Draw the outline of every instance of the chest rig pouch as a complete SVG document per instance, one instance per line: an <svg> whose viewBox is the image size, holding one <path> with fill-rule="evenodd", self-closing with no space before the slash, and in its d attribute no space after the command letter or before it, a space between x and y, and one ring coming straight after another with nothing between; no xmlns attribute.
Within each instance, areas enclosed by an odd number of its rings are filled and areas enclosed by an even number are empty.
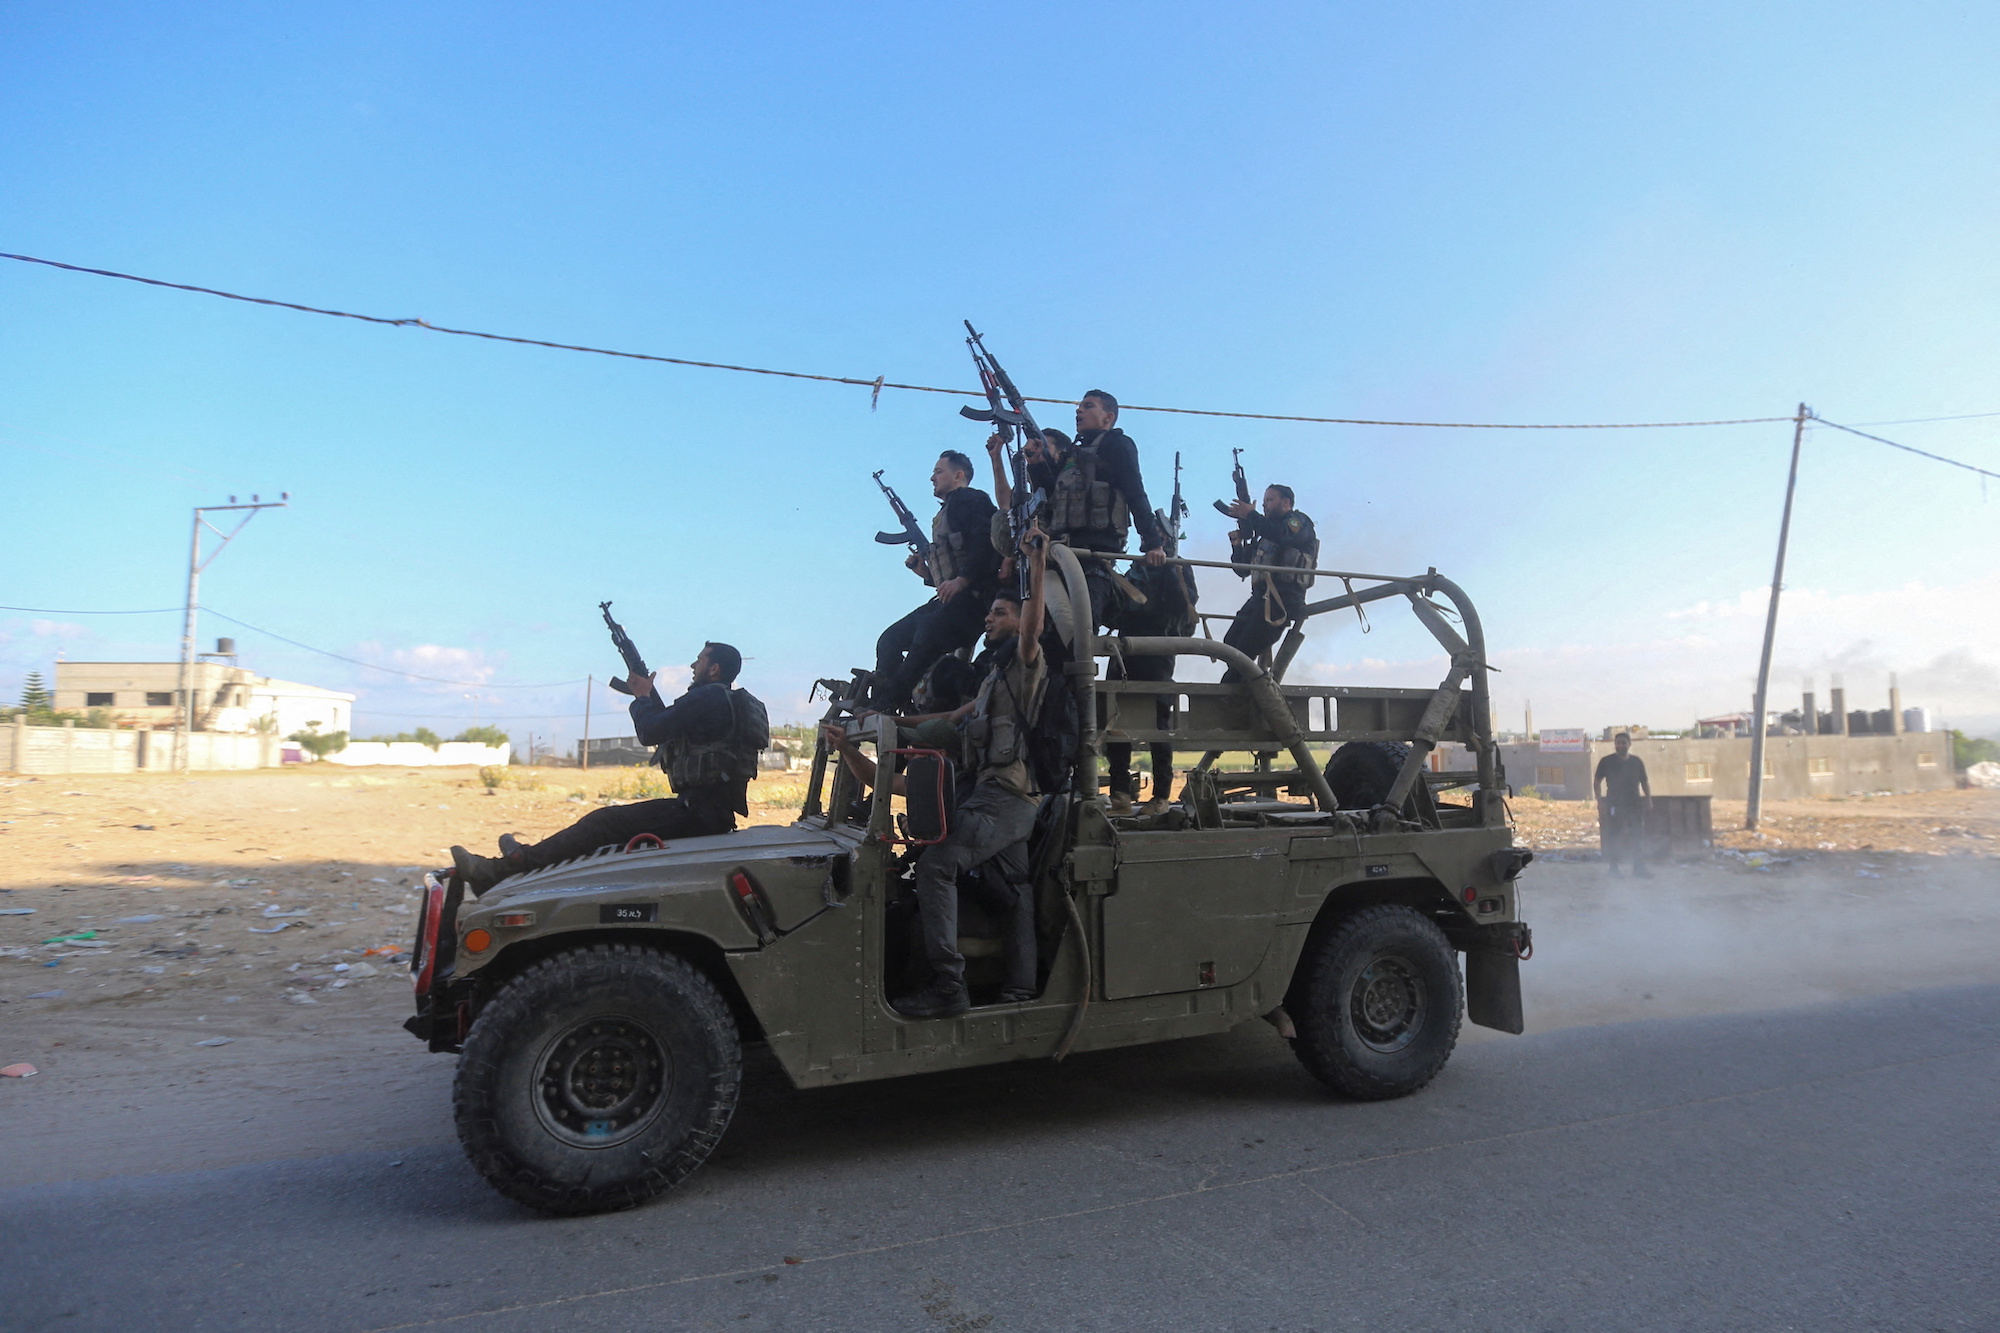
<svg viewBox="0 0 2000 1333"><path fill-rule="evenodd" d="M942 506L932 520L932 549L929 563L933 586L938 586L960 575L966 556L968 535L951 528L948 521L948 508ZM987 533L977 533L979 540L987 540Z"/></svg>
<svg viewBox="0 0 2000 1333"><path fill-rule="evenodd" d="M1100 459L1095 443L1073 446L1055 482L1050 504L1050 531L1058 539L1077 532L1113 533L1122 543L1130 527L1130 514L1126 497L1108 482L1098 479Z"/></svg>
<svg viewBox="0 0 2000 1333"><path fill-rule="evenodd" d="M974 774L988 768L1004 767L1027 757L1025 723L1005 677L1013 659L1011 652L998 656L976 695L974 709L961 726L965 766Z"/></svg>

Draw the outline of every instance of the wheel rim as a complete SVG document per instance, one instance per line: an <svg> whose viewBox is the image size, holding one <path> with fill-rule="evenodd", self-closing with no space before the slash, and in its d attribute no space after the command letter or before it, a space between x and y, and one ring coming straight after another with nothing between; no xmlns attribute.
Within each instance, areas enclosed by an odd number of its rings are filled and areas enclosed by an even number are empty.
<svg viewBox="0 0 2000 1333"><path fill-rule="evenodd" d="M550 1043L538 1066L536 1108L545 1127L556 1137L579 1148L608 1148L630 1140L650 1124L666 1101L672 1070L665 1048L646 1027L627 1018L600 1017L573 1026Z"/></svg>
<svg viewBox="0 0 2000 1333"><path fill-rule="evenodd" d="M1407 960L1392 955L1378 955L1358 974L1351 991L1349 1010L1354 1031L1363 1043L1375 1051L1394 1052L1408 1045L1422 1029L1427 1009L1427 989L1417 969Z"/></svg>

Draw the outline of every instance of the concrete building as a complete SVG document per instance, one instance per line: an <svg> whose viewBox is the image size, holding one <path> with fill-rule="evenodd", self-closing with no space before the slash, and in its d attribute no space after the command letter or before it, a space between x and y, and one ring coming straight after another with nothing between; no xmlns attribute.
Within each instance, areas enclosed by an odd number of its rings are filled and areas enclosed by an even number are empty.
<svg viewBox="0 0 2000 1333"><path fill-rule="evenodd" d="M197 731L244 734L260 732L286 737L315 723L320 732L351 731L353 694L262 676L235 663L232 640L220 640L217 652L195 662L192 675ZM54 709L82 713L98 708L110 710L118 727L145 730L174 730L180 718L180 664L176 662L62 662L55 665Z"/></svg>

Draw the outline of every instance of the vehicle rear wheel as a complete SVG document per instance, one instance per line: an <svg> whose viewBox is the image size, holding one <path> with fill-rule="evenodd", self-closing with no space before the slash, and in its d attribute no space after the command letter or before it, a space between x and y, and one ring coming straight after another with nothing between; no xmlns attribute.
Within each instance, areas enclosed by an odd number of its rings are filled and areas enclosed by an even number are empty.
<svg viewBox="0 0 2000 1333"><path fill-rule="evenodd" d="M714 985L685 959L635 946L601 944L552 956L515 977L484 1007L467 1036L454 1087L454 1110L460 1140L475 1168L501 1193L531 1208L557 1215L587 1214L635 1206L674 1186L706 1161L731 1119L740 1088L741 1050L734 1018Z"/></svg>
<svg viewBox="0 0 2000 1333"><path fill-rule="evenodd" d="M1462 990L1454 952L1438 927L1411 907L1380 904L1347 914L1310 943L1285 1004L1297 1031L1293 1049L1309 1072L1337 1091L1354 1099L1371 1100L1405 1096L1425 1086L1443 1067L1456 1043L1462 1008Z"/></svg>

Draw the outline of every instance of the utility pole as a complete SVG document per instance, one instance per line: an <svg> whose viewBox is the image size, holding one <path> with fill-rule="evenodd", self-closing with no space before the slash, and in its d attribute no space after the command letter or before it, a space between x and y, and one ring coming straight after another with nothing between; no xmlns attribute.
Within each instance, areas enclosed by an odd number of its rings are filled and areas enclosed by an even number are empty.
<svg viewBox="0 0 2000 1333"><path fill-rule="evenodd" d="M1753 704L1745 829L1753 831L1758 828L1761 815L1763 767L1768 699L1768 683L1802 440L1805 424L1812 414L1806 404L1800 402L1795 417L1795 428L1774 570Z"/></svg>
<svg viewBox="0 0 2000 1333"><path fill-rule="evenodd" d="M580 758L580 767L586 771L589 766L589 753L588 748L590 737L591 705L591 697L594 687L594 675L587 676L583 736Z"/></svg>
<svg viewBox="0 0 2000 1333"><path fill-rule="evenodd" d="M243 529L260 509L287 507L289 492L283 492L279 502L263 502L254 493L250 504L239 504L233 495L226 506L197 507L193 512L193 525L183 629L180 680L180 708L178 712L174 771L185 772L189 769L191 740L197 721L193 682L198 604L198 581L201 573ZM241 520L226 534L204 517L211 512L245 511ZM222 539L205 558L200 551L204 527Z"/></svg>

